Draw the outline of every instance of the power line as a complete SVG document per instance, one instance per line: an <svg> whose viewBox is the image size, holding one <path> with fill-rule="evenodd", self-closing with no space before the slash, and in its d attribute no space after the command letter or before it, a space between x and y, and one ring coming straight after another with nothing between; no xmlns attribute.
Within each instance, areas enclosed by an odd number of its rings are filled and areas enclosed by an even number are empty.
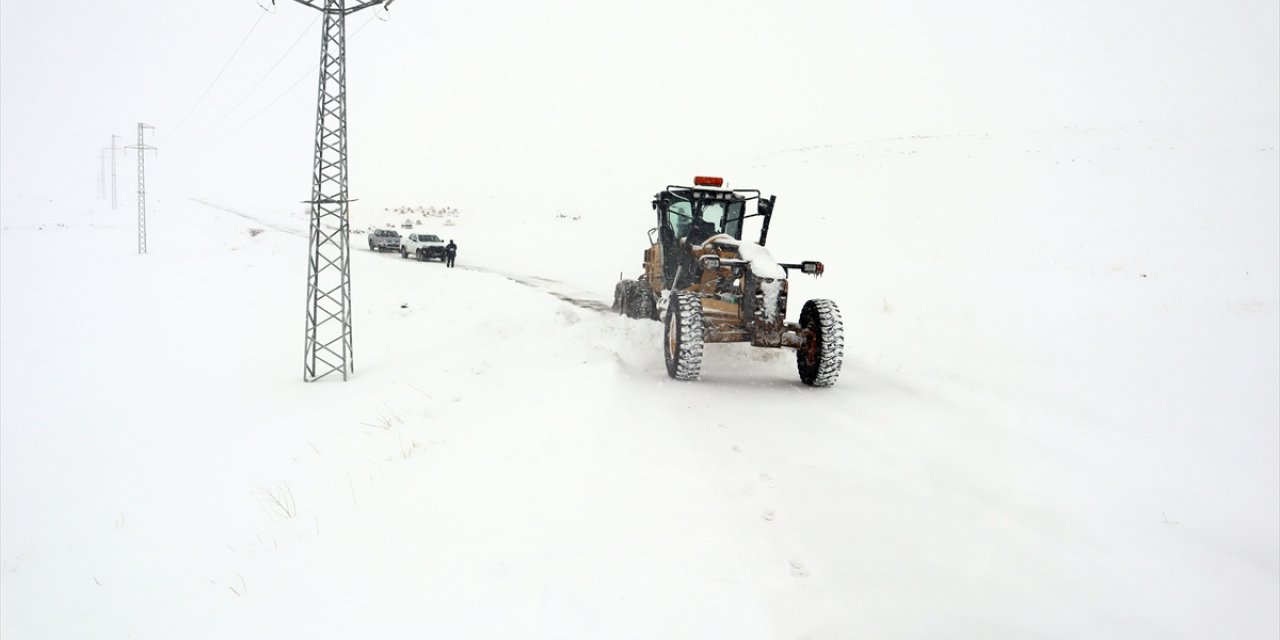
<svg viewBox="0 0 1280 640"><path fill-rule="evenodd" d="M241 129L255 120L278 102L289 94L294 88L304 80L310 78L312 73L320 66L318 64L313 66L278 95L258 111L217 140L205 147L202 151L213 147L225 141L236 133Z"/></svg>
<svg viewBox="0 0 1280 640"><path fill-rule="evenodd" d="M296 88L300 83L312 77L312 73L320 66L318 62L309 69L274 98L251 116L219 138L200 150L207 150L224 142L267 111ZM376 13L354 30L346 39L348 41L352 40L377 17Z"/></svg>
<svg viewBox="0 0 1280 640"><path fill-rule="evenodd" d="M319 20L321 16L317 15L267 71L237 102L216 121L200 133L197 137L207 134L223 122L252 95L263 84L310 31Z"/></svg>
<svg viewBox="0 0 1280 640"><path fill-rule="evenodd" d="M227 60L200 96L178 123L166 135L166 139L178 130L187 120L208 94L221 77L226 70L267 14L267 10L263 10L248 32L245 35Z"/></svg>

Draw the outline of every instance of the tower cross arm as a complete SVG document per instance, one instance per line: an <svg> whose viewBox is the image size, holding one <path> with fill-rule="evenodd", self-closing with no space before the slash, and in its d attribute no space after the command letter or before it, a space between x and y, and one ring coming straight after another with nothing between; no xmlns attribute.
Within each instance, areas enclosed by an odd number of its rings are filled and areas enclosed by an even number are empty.
<svg viewBox="0 0 1280 640"><path fill-rule="evenodd" d="M314 9L324 12L342 13L346 15L371 7L381 5L388 6L395 0L364 0L338 10L327 9L323 0L294 0L294 1Z"/></svg>

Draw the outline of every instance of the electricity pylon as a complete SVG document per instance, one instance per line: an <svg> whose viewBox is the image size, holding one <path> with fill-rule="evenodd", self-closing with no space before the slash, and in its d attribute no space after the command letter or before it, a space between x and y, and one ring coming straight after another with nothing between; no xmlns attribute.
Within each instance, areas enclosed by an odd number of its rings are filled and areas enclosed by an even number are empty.
<svg viewBox="0 0 1280 640"><path fill-rule="evenodd" d="M106 153L109 149L105 148L100 148L98 168L98 188L97 193L99 201L106 198L106 182L105 169Z"/></svg>
<svg viewBox="0 0 1280 640"><path fill-rule="evenodd" d="M114 210L118 208L117 191L117 165L116 160L117 154L124 151L118 147L117 140L120 137L112 133L110 150L111 152L111 208Z"/></svg>
<svg viewBox="0 0 1280 640"><path fill-rule="evenodd" d="M393 0L358 0L348 7L346 0L294 0L299 3L323 13L323 23L314 149L312 198L306 202L311 205L304 364L304 381L314 381L333 373L341 373L344 382L354 370L352 330L349 227L345 69L345 19L347 15L375 6L389 6Z"/></svg>
<svg viewBox="0 0 1280 640"><path fill-rule="evenodd" d="M137 198L138 216L137 233L138 251L139 255L147 253L146 208L145 185L145 150L156 150L156 147L146 145L144 139L144 130L149 129L154 130L153 126L139 122L137 126L137 144L125 147L125 149L135 149L137 153L138 166L137 171Z"/></svg>

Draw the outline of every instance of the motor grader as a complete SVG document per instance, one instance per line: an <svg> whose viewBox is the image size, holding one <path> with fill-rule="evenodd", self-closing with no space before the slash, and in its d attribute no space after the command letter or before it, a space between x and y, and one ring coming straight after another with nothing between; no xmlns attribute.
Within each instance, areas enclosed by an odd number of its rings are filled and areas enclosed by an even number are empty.
<svg viewBox="0 0 1280 640"><path fill-rule="evenodd" d="M790 270L820 276L825 272L822 262L776 263L765 246L777 196L764 199L758 189L727 189L722 178L698 176L691 186L669 185L651 201L658 223L649 233L650 247L644 251L643 273L636 279L622 280L616 285L613 310L632 317L664 321L664 352L668 374L679 381L699 379L705 343L747 342L756 347L796 349L799 375L803 384L826 388L837 382L843 358L843 324L836 303L825 299L808 300L803 306L797 323L786 321ZM745 220L760 218L758 243L743 239Z"/></svg>

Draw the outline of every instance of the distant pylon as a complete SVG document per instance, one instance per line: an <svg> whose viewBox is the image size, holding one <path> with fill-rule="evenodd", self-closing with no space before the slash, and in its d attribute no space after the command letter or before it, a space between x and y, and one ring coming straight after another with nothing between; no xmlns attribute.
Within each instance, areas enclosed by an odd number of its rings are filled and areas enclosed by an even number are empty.
<svg viewBox="0 0 1280 640"><path fill-rule="evenodd" d="M117 191L117 173L116 154L122 151L118 146L117 141L119 136L112 134L111 139L111 208L114 210L118 208Z"/></svg>
<svg viewBox="0 0 1280 640"><path fill-rule="evenodd" d="M137 126L137 144L126 147L124 149L135 149L137 153L137 206L138 210L137 239L138 254L147 254L147 247L145 179L145 150L153 150L157 148L145 144L144 133L146 129L155 130L151 125L139 122Z"/></svg>
<svg viewBox="0 0 1280 640"><path fill-rule="evenodd" d="M314 381L333 373L340 373L345 381L354 370L352 330L348 190L345 66L345 16L373 6L388 6L392 0L360 0L348 7L345 0L294 0L324 13L315 133L312 198L306 202L311 205L304 361L304 381Z"/></svg>
<svg viewBox="0 0 1280 640"><path fill-rule="evenodd" d="M97 190L98 200L106 199L106 172L105 167L106 155L108 148L100 148L98 167L98 192Z"/></svg>

